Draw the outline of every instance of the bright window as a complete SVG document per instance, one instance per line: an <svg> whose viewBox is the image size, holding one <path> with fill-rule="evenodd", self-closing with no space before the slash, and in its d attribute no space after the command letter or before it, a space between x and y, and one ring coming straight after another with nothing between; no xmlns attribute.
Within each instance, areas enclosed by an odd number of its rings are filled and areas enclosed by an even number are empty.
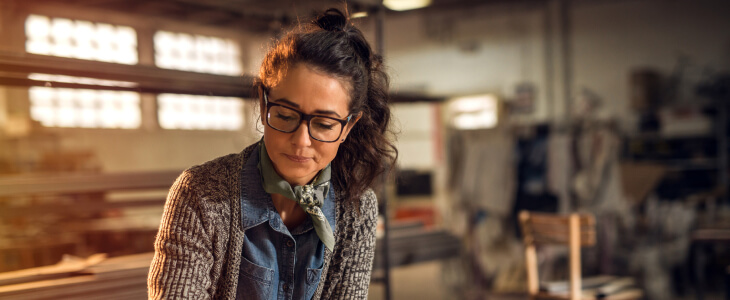
<svg viewBox="0 0 730 300"><path fill-rule="evenodd" d="M30 15L25 21L26 41L25 50L30 53L99 61L126 64L137 64L138 60L136 31L132 28L127 26L118 26L102 23L95 23L87 21L58 18L51 18L40 15Z"/></svg>
<svg viewBox="0 0 730 300"><path fill-rule="evenodd" d="M31 118L39 122L44 126L49 127L101 128L117 128L130 129L139 128L141 123L140 97L138 93L122 91L103 91L80 89L40 87L31 87L29 91L31 104Z"/></svg>
<svg viewBox="0 0 730 300"><path fill-rule="evenodd" d="M463 97L454 99L449 102L449 108L451 117L451 124L454 128L467 130L474 129L485 129L497 127L498 122L498 99L493 95L482 95L478 96Z"/></svg>
<svg viewBox="0 0 730 300"><path fill-rule="evenodd" d="M158 120L161 127L165 129L208 130L239 130L243 124L243 100L239 98L225 97L200 96L169 94L160 94L158 97Z"/></svg>
<svg viewBox="0 0 730 300"><path fill-rule="evenodd" d="M240 75L242 72L239 47L233 40L207 36L186 34L187 33L175 33L164 31L157 31L154 36L155 60L156 66L162 68L225 75Z"/></svg>

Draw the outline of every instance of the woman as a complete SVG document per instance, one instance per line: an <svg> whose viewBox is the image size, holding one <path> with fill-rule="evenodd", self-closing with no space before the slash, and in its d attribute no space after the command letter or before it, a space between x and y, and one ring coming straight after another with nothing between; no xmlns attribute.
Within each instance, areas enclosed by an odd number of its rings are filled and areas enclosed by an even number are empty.
<svg viewBox="0 0 730 300"><path fill-rule="evenodd" d="M339 10L331 9L308 26L290 33L276 43L263 60L257 84L264 133L261 141L243 150L188 169L177 179L170 191L155 245L156 250L148 280L150 298L299 299L364 299L367 293L374 254L377 211L375 195L369 187L377 176L396 160L397 150L385 138L390 117L387 92L388 78L383 69L382 58L374 53L360 31Z"/></svg>

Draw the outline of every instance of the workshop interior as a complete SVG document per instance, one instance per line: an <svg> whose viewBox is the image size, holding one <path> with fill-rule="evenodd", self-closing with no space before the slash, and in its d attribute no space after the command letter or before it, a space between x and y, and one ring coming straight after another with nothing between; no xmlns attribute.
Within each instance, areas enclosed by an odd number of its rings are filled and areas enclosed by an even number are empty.
<svg viewBox="0 0 730 300"><path fill-rule="evenodd" d="M730 144L730 2L720 0L386 0L2 0L0 8L0 299L146 299L147 277L168 191L184 169L242 149L261 139L263 131L255 82L264 55L274 40L331 7L345 11L383 59L390 79L391 139L398 149L397 164L372 187L378 198L378 231L368 299L590 299L730 299Z"/></svg>

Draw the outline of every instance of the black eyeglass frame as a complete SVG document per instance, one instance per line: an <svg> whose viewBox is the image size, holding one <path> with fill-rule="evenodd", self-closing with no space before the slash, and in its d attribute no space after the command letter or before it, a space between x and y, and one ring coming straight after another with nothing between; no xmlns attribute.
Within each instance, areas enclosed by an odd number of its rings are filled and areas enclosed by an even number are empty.
<svg viewBox="0 0 730 300"><path fill-rule="evenodd" d="M268 92L264 88L263 93L264 100L266 107L266 124L271 128L280 132L289 133L295 132L301 126L302 120L307 121L307 129L309 136L313 139L321 142L330 143L336 142L341 137L342 133L354 114L349 114L345 120L319 115L306 114L291 107L284 105L268 101ZM286 131L276 128L269 123L270 111L271 106L280 106L291 110L299 114L300 119L296 127L290 131ZM336 121L341 124L340 131L335 139L331 141L327 141L319 139L313 136L311 130L311 120L316 117L324 118Z"/></svg>

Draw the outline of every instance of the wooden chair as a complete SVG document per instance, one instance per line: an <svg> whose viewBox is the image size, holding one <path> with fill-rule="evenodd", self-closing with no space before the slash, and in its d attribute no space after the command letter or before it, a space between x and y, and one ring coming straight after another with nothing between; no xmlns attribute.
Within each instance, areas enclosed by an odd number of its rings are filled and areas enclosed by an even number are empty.
<svg viewBox="0 0 730 300"><path fill-rule="evenodd" d="M519 217L524 239L528 289L529 299L564 299L575 300L594 299L617 300L640 299L644 296L640 289L632 288L633 282L632 278L619 278L611 276L597 276L585 281L581 276L581 246L593 246L596 242L595 221L594 215L573 213L569 215L562 215L521 211ZM547 244L567 245L569 249L569 277L567 289L561 291L541 290L538 273L538 266L536 246ZM560 285L562 283L553 283L552 286Z"/></svg>

